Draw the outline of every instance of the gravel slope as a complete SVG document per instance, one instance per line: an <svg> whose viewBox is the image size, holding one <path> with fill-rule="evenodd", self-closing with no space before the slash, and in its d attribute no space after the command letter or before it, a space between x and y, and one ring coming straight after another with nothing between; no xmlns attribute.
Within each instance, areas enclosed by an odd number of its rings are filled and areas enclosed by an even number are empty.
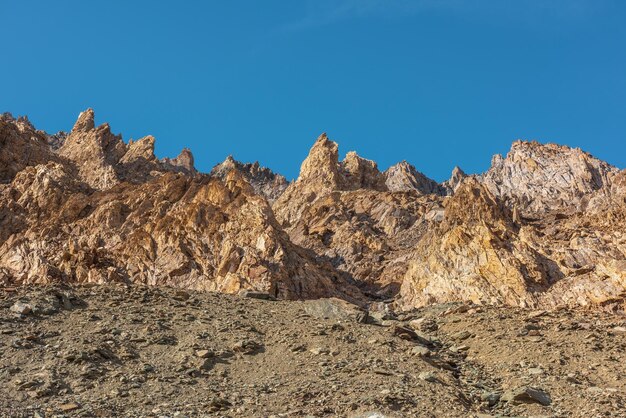
<svg viewBox="0 0 626 418"><path fill-rule="evenodd" d="M109 285L85 287L24 287L0 289L0 416L161 416L174 417L217 416L240 417L277 416L419 417L518 416L626 416L626 389L624 355L626 348L626 318L612 314L562 310L551 312L458 305L438 305L395 316L379 305L367 315L347 303L330 299L304 302L268 301L249 297L186 291L169 288Z"/></svg>

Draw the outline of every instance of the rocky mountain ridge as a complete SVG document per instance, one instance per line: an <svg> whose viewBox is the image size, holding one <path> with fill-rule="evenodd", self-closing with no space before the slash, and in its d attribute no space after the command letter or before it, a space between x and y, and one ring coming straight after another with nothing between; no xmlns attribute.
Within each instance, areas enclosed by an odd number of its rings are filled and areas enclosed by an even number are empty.
<svg viewBox="0 0 626 418"><path fill-rule="evenodd" d="M150 136L126 143L105 124L96 127L93 109L81 113L70 133L50 135L37 129L26 119L0 115L0 284L66 282L132 282L234 293L244 290L261 291L278 298L293 299L335 296L361 305L389 299L397 309L453 301L533 307L588 306L623 310L626 292L626 173L580 150L552 144L516 140L507 156L494 156L490 170L480 175L467 175L456 167L448 181L438 184L404 161L382 172L375 163L350 152L340 162L337 145L324 134L318 138L302 165L299 177L293 182L257 164L243 164L230 157L207 174L196 171L191 152L185 149L174 159L158 159L154 153L154 137Z"/></svg>

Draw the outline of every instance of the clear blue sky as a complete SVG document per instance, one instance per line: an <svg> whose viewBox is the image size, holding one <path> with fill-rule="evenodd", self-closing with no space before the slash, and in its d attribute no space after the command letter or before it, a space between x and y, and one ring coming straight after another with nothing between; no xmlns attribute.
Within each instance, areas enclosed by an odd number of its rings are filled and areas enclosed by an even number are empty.
<svg viewBox="0 0 626 418"><path fill-rule="evenodd" d="M48 131L69 130L79 112L89 106L95 108L97 123L107 122L127 140L150 134L156 136L158 156L176 156L184 145L193 149L197 166L205 172L229 154L242 161L258 161L293 179L316 136L325 131L340 144L341 155L351 150L378 162L381 170L404 158L435 179L444 180L456 164L468 172L481 172L488 167L492 153L505 153L516 138L555 142L580 147L622 168L626 166L626 1L613 0L392 0L64 1L0 0L0 38L2 42L0 110L27 115L38 127Z"/></svg>

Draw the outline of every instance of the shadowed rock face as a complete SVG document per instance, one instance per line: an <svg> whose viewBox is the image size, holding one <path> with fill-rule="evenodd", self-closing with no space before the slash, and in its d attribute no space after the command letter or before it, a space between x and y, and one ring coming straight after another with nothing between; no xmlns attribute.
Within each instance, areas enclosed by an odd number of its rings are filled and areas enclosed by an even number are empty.
<svg viewBox="0 0 626 418"><path fill-rule="evenodd" d="M262 195L271 203L273 202L282 194L289 184L285 177L279 174L273 173L270 169L260 166L258 162L252 163L242 163L233 159L232 156L228 156L225 161L215 166L210 173L211 176L223 179L227 176L230 171L235 170L239 172L252 186L256 192Z"/></svg>
<svg viewBox="0 0 626 418"><path fill-rule="evenodd" d="M299 177L292 183L256 163L247 165L228 158L208 175L196 172L191 152L185 148L177 158L159 160L154 153L155 138L149 136L126 143L105 124L97 126L91 108L81 114L69 134L50 135L35 129L27 119L0 115L0 279L3 283L98 282L118 281L165 285L230 293L250 289L289 299L333 296L361 303L370 298L395 298L397 306L408 308L437 302L470 301L477 303L553 307L561 305L623 306L626 289L626 173L579 150L550 144L516 141L505 159L497 155L487 173L468 176L456 167L448 181L438 184L404 161L381 173L375 163L351 152L340 162L337 144L321 134L302 165Z"/></svg>

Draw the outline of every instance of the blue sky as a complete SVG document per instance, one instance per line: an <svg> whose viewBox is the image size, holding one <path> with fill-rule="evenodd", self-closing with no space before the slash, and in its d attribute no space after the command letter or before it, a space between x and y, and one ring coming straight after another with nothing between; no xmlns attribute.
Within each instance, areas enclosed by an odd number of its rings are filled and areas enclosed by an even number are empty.
<svg viewBox="0 0 626 418"><path fill-rule="evenodd" d="M150 134L156 136L158 156L175 156L185 145L193 150L197 167L205 172L229 154L242 161L258 161L291 178L296 177L301 163L316 137L323 131L339 143L342 156L350 149L378 162L381 169L405 159L434 179L445 180L456 164L469 173L486 170L494 153L505 153L517 137L577 146L624 169L626 163L626 2L617 0L480 0L291 0L237 1L56 1L0 0L2 52L0 110L29 116L36 126L48 131L69 130L80 110L93 106L98 123L107 122L127 140Z"/></svg>

